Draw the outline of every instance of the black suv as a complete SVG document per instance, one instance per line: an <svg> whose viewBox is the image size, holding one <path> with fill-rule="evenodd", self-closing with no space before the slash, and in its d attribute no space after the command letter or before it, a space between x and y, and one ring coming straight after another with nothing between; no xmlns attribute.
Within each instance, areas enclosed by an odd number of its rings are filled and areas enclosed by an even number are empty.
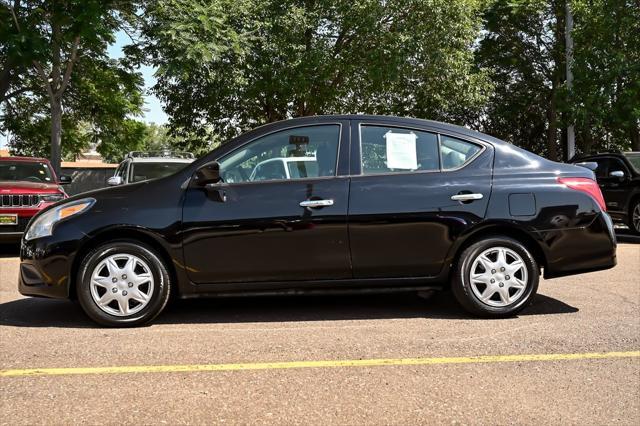
<svg viewBox="0 0 640 426"><path fill-rule="evenodd" d="M572 159L571 163L592 162L597 164L595 171L596 177L606 202L607 209L614 220L625 223L633 233L640 235L640 152L625 152L623 153L601 153Z"/></svg>

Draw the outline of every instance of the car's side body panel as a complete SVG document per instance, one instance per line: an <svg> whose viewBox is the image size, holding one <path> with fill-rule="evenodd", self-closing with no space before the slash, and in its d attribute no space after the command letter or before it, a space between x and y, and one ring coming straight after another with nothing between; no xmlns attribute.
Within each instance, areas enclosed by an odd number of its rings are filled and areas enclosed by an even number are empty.
<svg viewBox="0 0 640 426"><path fill-rule="evenodd" d="M564 275L577 270L611 266L615 265L615 237L609 224L610 220L606 214L601 212L595 201L588 194L570 189L558 182L558 176L568 177L593 178L593 173L587 168L553 162L527 152L513 146L505 145L496 148L496 159L492 197L487 216L493 223L503 223L507 226L512 226L532 237L537 243L544 256L545 277L549 278ZM525 202L527 207L513 204L518 202Z"/></svg>
<svg viewBox="0 0 640 426"><path fill-rule="evenodd" d="M53 236L22 243L20 291L24 294L57 297L73 296L72 288L82 256L101 242L118 238L136 238L158 250L169 268L182 297L233 293L361 288L411 289L445 283L458 252L478 236L515 230L526 235L542 255L540 261L549 277L614 266L615 262L615 240L608 218L587 194L568 189L557 182L557 175L592 177L587 169L551 162L488 136L454 126L421 120L386 117L339 116L335 117L310 117L265 125L232 140L170 177L91 192L71 198L95 197L96 203L90 211L57 225ZM205 190L189 187L192 175L202 166L220 158L261 136L287 127L342 122L343 134L337 161L337 177L294 181L220 186L230 202L205 202ZM448 172L361 176L357 130L360 122L413 127L477 142L486 149L462 169ZM312 195L335 197L335 208L307 212L296 203ZM464 205L449 198L465 190L482 192L483 198ZM324 275L309 276L317 258ZM251 279L256 270L246 267L247 262L263 270ZM296 263L289 271L282 266L288 259ZM310 246L317 235L319 246Z"/></svg>
<svg viewBox="0 0 640 426"><path fill-rule="evenodd" d="M458 170L390 173L365 175L361 171L361 161L360 126L372 125L428 132L438 135L444 131L433 126L410 123L402 124L395 120L354 120L352 126L352 138L351 163L352 176L349 206L349 231L354 278L413 277L436 277L449 272L445 259L456 239L483 220L490 197L493 161L493 146L474 138L449 131L445 133L482 145L483 151L468 164ZM459 193L474 193L483 195L481 199L468 202L455 201L450 198Z"/></svg>

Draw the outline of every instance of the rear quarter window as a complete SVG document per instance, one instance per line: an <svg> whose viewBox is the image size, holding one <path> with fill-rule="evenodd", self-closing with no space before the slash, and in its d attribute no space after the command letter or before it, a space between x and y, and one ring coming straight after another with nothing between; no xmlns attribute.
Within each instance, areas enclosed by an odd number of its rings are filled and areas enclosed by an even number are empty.
<svg viewBox="0 0 640 426"><path fill-rule="evenodd" d="M445 170L457 169L467 164L481 151L482 147L476 144L445 135L441 135L440 144L440 153L442 160L442 169Z"/></svg>

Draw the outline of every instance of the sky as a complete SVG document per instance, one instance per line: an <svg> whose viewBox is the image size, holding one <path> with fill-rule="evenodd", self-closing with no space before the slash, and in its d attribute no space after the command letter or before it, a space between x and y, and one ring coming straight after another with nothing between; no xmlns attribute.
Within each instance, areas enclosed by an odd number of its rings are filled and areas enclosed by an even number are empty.
<svg viewBox="0 0 640 426"><path fill-rule="evenodd" d="M153 94L149 93L150 89L156 82L154 75L155 69L148 66L141 66L140 70L144 78L145 86L145 103L143 121L150 123L163 124L167 122L167 117L162 108L160 101ZM108 47L108 53L111 58L118 59L123 57L122 47L128 44L131 44L131 40L127 34L120 30L116 35L116 42Z"/></svg>

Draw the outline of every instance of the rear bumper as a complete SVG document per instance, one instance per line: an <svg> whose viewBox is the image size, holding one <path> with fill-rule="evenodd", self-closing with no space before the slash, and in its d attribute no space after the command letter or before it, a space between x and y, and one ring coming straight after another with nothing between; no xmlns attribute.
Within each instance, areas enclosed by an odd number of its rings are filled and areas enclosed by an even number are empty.
<svg viewBox="0 0 640 426"><path fill-rule="evenodd" d="M617 244L612 219L607 213L601 212L590 225L582 228L546 231L541 232L541 236L545 244L547 253L547 262L544 274L544 278L552 278L595 271L613 268L617 264L616 251Z"/></svg>

